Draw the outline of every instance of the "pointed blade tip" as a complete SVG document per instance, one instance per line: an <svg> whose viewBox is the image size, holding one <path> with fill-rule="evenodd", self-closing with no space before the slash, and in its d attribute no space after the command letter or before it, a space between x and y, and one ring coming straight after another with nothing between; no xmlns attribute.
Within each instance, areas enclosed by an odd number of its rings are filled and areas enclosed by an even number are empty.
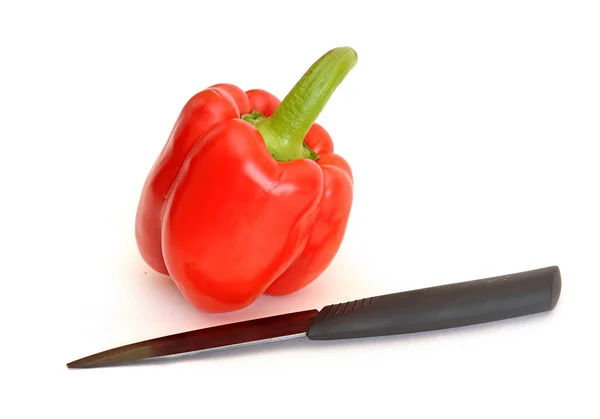
<svg viewBox="0 0 600 419"><path fill-rule="evenodd" d="M72 361L66 364L66 367L70 369L76 369L85 368L91 366L92 363L86 361L86 358L82 358L74 361Z"/></svg>

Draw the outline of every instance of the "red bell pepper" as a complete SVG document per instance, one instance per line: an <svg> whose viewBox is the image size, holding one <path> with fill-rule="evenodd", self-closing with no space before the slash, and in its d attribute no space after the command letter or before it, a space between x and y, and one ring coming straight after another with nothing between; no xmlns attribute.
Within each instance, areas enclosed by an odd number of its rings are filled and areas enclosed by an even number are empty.
<svg viewBox="0 0 600 419"><path fill-rule="evenodd" d="M262 294L285 295L301 289L319 277L332 261L343 241L353 200L353 178L349 164L334 152L333 143L325 128L314 122L337 87L356 64L357 56L353 48L344 47L331 50L316 61L281 102L269 92L257 89L245 92L232 84L216 84L194 95L184 106L166 144L148 175L142 190L136 217L135 234L141 256L151 268L172 278L186 298L200 310L210 312L234 311L248 306Z"/></svg>

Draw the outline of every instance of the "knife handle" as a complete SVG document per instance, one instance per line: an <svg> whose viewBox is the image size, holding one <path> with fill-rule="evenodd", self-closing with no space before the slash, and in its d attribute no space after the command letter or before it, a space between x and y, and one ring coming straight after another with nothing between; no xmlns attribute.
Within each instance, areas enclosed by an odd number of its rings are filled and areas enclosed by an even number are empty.
<svg viewBox="0 0 600 419"><path fill-rule="evenodd" d="M313 321L307 333L308 338L312 340L330 340L381 336L432 331L495 321L552 310L557 304L562 287L560 270L556 265L545 268L495 277L373 297L324 307Z"/></svg>

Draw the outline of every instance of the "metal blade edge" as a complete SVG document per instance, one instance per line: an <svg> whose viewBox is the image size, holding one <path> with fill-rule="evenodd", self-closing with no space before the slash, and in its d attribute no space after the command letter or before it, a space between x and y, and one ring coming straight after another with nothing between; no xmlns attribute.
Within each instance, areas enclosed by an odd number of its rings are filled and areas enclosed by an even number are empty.
<svg viewBox="0 0 600 419"><path fill-rule="evenodd" d="M151 359L161 359L178 357L206 352L212 350L226 349L306 336L309 327L319 311L315 310L303 311L227 324L156 338L115 348L82 358L67 364L68 368L87 368L116 365Z"/></svg>

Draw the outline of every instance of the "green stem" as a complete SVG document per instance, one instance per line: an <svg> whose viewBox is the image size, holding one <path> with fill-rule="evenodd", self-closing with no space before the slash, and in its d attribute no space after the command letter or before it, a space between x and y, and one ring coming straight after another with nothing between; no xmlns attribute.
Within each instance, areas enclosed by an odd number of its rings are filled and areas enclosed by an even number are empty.
<svg viewBox="0 0 600 419"><path fill-rule="evenodd" d="M248 114L242 114L241 119L247 122L256 127L259 122L268 118L259 112L255 110ZM303 157L313 160L317 160L320 156L315 152L303 141Z"/></svg>
<svg viewBox="0 0 600 419"><path fill-rule="evenodd" d="M279 161L288 161L297 159L314 157L304 144L304 138L336 89L357 63L357 54L351 47L340 47L329 51L313 64L282 101L270 118L255 118L255 126L262 136L272 156Z"/></svg>

